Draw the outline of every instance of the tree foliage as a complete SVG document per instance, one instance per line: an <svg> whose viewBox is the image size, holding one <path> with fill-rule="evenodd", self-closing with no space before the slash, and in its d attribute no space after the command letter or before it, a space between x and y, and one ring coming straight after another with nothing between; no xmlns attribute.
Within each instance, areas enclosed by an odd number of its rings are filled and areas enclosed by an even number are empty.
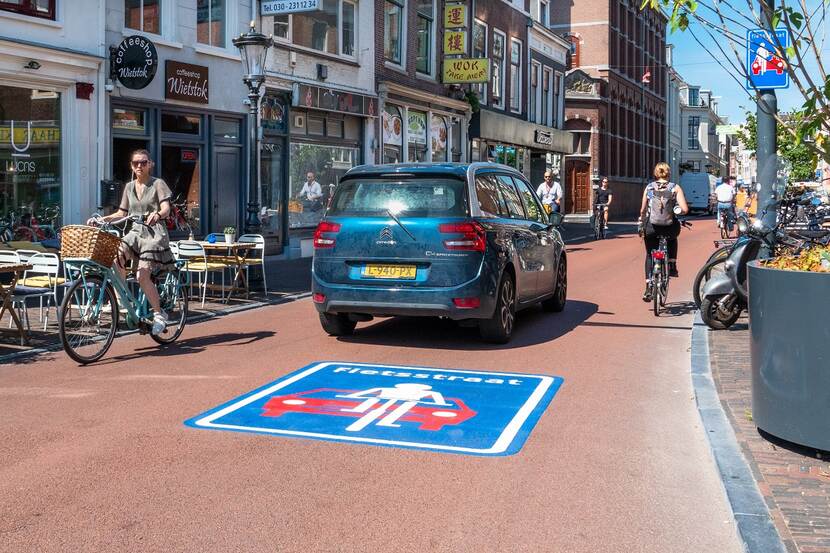
<svg viewBox="0 0 830 553"><path fill-rule="evenodd" d="M818 159L816 152L810 148L809 142L805 142L794 137L787 127L801 125L805 116L798 112L790 112L780 116L786 125L779 124L777 128L777 143L778 153L784 162L789 172L789 181L808 181L813 180ZM745 147L750 150L757 150L757 122L755 114L747 112L745 122L737 136Z"/></svg>
<svg viewBox="0 0 830 553"><path fill-rule="evenodd" d="M822 54L827 23L827 12L830 0L818 0L816 7L808 9L807 0L760 0L759 5L752 0L683 0L642 0L641 9L660 10L668 15L670 28L674 31L691 31L693 23L714 40L716 47L714 51L704 46L692 31L695 40L719 63L718 52L725 58L731 69L730 73L742 89L748 76L745 64L746 30L771 27L785 29L790 37L790 47L781 44L773 32L770 37L777 57L787 61L786 69L792 84L802 96L803 104L789 123L780 115L776 115L779 125L789 137L790 142L783 141L779 135L779 145L793 144L793 148L788 150L783 146L778 146L782 156L786 150L799 159L806 159L805 151L830 163L830 141L826 138L830 133L830 77L825 70ZM755 101L764 109L760 91L754 89ZM729 53L724 45L728 43Z"/></svg>

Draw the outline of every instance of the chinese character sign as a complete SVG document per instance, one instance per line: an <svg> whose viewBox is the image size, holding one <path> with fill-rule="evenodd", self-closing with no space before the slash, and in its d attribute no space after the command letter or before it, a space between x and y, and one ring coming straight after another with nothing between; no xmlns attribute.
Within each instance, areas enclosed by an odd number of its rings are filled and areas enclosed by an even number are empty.
<svg viewBox="0 0 830 553"><path fill-rule="evenodd" d="M462 55L466 54L466 31L445 31L444 36L444 55Z"/></svg>
<svg viewBox="0 0 830 553"><path fill-rule="evenodd" d="M448 29L466 27L467 25L467 6L460 4L447 4L445 8L444 27Z"/></svg>
<svg viewBox="0 0 830 553"><path fill-rule="evenodd" d="M748 77L747 82L747 89L776 89L789 87L789 76L787 72L787 61L776 54L776 41L784 51L789 47L789 36L785 30L781 29L776 30L774 40L770 31L758 29L747 31L747 46L746 69Z"/></svg>

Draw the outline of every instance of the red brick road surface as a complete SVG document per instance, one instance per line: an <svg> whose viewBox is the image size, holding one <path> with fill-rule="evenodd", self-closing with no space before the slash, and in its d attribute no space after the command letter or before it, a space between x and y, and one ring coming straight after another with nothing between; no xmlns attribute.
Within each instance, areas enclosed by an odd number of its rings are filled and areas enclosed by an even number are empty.
<svg viewBox="0 0 830 553"><path fill-rule="evenodd" d="M433 320L383 320L361 324L355 337L338 340L323 335L309 299L219 318L188 327L176 348L160 349L142 335L118 339L103 363L79 368L60 352L0 368L0 551L396 551L705 552L728 553L742 551L695 404L689 373L691 316L689 282L711 248L711 221L701 221L681 238L681 278L672 283L670 314L656 319L642 300L642 244L635 235L569 247L570 301L565 313L522 312L513 342L506 348L479 343L476 331ZM334 360L552 374L564 377L565 382L518 455L487 458L188 428L181 422L315 360Z"/></svg>

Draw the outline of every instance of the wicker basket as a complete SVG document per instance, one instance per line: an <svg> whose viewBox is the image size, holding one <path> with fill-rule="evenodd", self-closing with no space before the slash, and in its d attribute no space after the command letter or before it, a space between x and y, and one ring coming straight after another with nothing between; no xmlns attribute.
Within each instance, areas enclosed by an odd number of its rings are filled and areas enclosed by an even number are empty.
<svg viewBox="0 0 830 553"><path fill-rule="evenodd" d="M82 258L89 259L105 267L111 266L117 255L121 241L118 237L94 227L82 225L68 225L61 228L61 255L62 259L75 258Z"/></svg>

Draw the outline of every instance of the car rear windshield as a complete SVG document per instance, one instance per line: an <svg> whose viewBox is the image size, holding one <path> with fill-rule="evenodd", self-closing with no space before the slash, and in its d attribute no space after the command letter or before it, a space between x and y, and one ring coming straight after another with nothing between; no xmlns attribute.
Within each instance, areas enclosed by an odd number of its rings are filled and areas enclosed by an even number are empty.
<svg viewBox="0 0 830 553"><path fill-rule="evenodd" d="M343 180L338 186L327 214L334 216L388 216L390 212L396 216L411 217L432 217L465 216L469 213L465 180L450 178L355 178Z"/></svg>

